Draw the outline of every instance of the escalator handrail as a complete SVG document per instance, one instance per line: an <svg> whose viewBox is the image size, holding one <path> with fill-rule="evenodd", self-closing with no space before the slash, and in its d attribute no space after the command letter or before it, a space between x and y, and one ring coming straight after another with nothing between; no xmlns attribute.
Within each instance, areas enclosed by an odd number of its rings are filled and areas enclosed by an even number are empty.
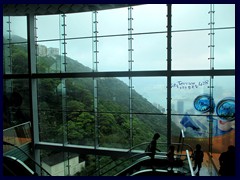
<svg viewBox="0 0 240 180"><path fill-rule="evenodd" d="M100 175L103 175L112 170L118 166L133 158L138 156L142 156L144 154L149 155L147 154L152 154L148 152L146 152L142 154L136 154L131 156L118 164L117 164L103 173ZM134 164L130 165L133 166L133 165Z"/></svg>
<svg viewBox="0 0 240 180"><path fill-rule="evenodd" d="M112 170L118 166L124 163L129 160L138 156L141 156L145 154L146 156L151 154L151 152L145 152L141 154L136 154L131 156L123 161L117 164L113 167L109 169L103 173L100 174L100 176L103 175ZM185 156L187 155L177 154L175 155L178 156ZM136 163L140 163L138 162L135 163L130 166L130 167L134 166ZM125 167L125 169L118 173L119 174L125 170L127 169ZM165 157L166 159L166 156L162 156ZM163 153L166 154L166 152Z"/></svg>
<svg viewBox="0 0 240 180"><path fill-rule="evenodd" d="M94 170L94 172L90 173L90 175L95 174L99 171L100 171L107 166L112 163L116 161L115 160L111 160L113 161L110 161L101 167L101 168ZM149 142L144 142L142 143L141 143L137 145L134 146L127 151L126 154L130 153L134 148L147 144L149 144ZM193 154L193 150L192 148L189 144L183 143L171 143L174 145L184 145L190 148ZM167 144L167 142L157 142L157 144ZM180 154L179 154L178 156L184 156ZM125 156L121 156L124 157L128 155L123 155ZM128 157L127 161L129 159ZM131 155L130 158L132 157ZM115 165L114 168L116 167ZM145 154L147 154L146 152ZM138 153L137 155L139 155ZM141 153L140 155L142 155ZM124 160L123 162L125 162ZM113 169L112 167L111 169Z"/></svg>
<svg viewBox="0 0 240 180"><path fill-rule="evenodd" d="M100 168L93 171L95 172L91 173L89 174L94 174L99 171L106 167L108 165L114 162L115 162L115 160L111 160L113 161L110 161L104 165ZM125 153L127 153L131 152L131 150L139 146L146 144L150 143L149 142L145 142L140 144L139 144L132 147ZM125 155L121 157L127 156Z"/></svg>
<svg viewBox="0 0 240 180"><path fill-rule="evenodd" d="M190 170L191 174L191 176L195 176L192 165L192 162L190 157L189 152L187 149L186 152L187 157Z"/></svg>
<svg viewBox="0 0 240 180"><path fill-rule="evenodd" d="M5 145L9 145L14 147L19 150L25 155L33 162L35 163L33 164L35 164L48 175L51 176L51 174L46 170L38 163L30 156L24 151L19 147L11 143L3 141L4 146Z"/></svg>

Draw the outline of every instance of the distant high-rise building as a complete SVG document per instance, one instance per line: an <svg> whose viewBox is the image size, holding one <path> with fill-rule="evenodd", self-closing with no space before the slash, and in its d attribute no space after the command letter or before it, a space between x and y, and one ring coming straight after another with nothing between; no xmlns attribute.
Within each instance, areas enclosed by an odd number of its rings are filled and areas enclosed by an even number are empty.
<svg viewBox="0 0 240 180"><path fill-rule="evenodd" d="M178 113L183 114L184 112L184 101L182 100L178 100L177 103L177 109Z"/></svg>
<svg viewBox="0 0 240 180"><path fill-rule="evenodd" d="M51 48L47 48L47 54L48 56L52 56L59 55L59 48L55 48L49 47Z"/></svg>
<svg viewBox="0 0 240 180"><path fill-rule="evenodd" d="M38 45L38 49L37 47L38 52L38 56L47 56L48 50L46 46L42 45Z"/></svg>

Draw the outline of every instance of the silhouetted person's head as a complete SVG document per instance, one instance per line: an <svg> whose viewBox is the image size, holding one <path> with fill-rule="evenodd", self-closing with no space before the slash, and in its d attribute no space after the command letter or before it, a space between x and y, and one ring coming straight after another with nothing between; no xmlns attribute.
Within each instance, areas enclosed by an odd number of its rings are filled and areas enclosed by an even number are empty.
<svg viewBox="0 0 240 180"><path fill-rule="evenodd" d="M196 150L201 150L201 145L199 144L196 145Z"/></svg>
<svg viewBox="0 0 240 180"><path fill-rule="evenodd" d="M231 145L229 146L228 147L228 151L231 152L235 152L235 146Z"/></svg>
<svg viewBox="0 0 240 180"><path fill-rule="evenodd" d="M155 133L153 137L154 141L155 140L159 139L160 135L159 133Z"/></svg>

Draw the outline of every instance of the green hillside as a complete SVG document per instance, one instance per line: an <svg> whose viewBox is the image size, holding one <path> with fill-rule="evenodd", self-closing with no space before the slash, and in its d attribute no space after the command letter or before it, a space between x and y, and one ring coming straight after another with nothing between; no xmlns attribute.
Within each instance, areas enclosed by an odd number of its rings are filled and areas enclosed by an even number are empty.
<svg viewBox="0 0 240 180"><path fill-rule="evenodd" d="M126 148L130 146L130 141L129 94L129 86L122 81L114 77L110 78L97 78L98 88L98 112L97 116L98 122L98 131L95 130L93 84L93 78L72 78L66 79L66 102L64 105L66 120L66 126L63 126L62 110L63 110L61 87L61 81L58 77L54 79L46 78L38 80L38 92L40 132L40 139L43 141L62 142L62 137L65 131L69 143L90 145L94 145L94 137L98 134L100 146ZM132 94L133 120L133 144L135 145L143 142L150 141L155 131L161 134L161 141L166 141L167 120L165 115L145 98L134 90ZM12 73L26 73L28 69L26 47L19 45L15 45L12 49ZM55 72L59 72L60 66L60 56L42 57L37 57L37 69L38 73ZM93 70L83 65L77 61L67 57L67 72L89 72ZM28 88L24 82L20 81L16 81L15 86L16 91L21 89L22 96L26 96L24 99L29 99L24 93L23 87ZM172 134L179 135L179 128L172 122ZM26 107L29 103L25 102Z"/></svg>

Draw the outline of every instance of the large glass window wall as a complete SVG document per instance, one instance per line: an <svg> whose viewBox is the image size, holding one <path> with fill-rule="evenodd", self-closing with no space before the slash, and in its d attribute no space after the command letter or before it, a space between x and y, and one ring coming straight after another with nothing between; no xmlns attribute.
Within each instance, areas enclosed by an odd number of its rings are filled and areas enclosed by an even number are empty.
<svg viewBox="0 0 240 180"><path fill-rule="evenodd" d="M216 5L214 13L216 20L210 18L212 5L206 4L202 5L172 5L172 31L168 29L168 14L166 5L143 5L99 11L75 13L56 15L44 15L35 16L34 21L29 22L34 28L35 36L27 40L27 16L15 17L4 17L4 67L4 97L11 98L9 94L19 93L22 99L21 108L27 115L23 122L30 121L36 130L33 135L34 142L41 151L41 160L43 164L46 156L53 156L58 153L70 162L74 160L75 154L56 152L47 153L46 147L61 146L87 148L101 151L99 155L93 155L84 151L79 157L84 164L84 171L77 175L86 175L95 168L99 168L113 158L101 153L106 150L112 151L112 156L116 155L115 150L129 149L144 142L149 142L155 132L160 132L161 136L160 141L166 144L159 147L165 151L168 143L177 142L181 129L185 130L187 142L193 147L198 143L202 144L205 152L218 153L226 150L227 145L235 144L235 25L233 20L235 11L234 5ZM14 120L12 114L17 115L13 107L8 105L8 101L4 99L4 113L6 109L6 122L4 129L22 123L20 119ZM214 98L214 107L202 107L201 101L208 100ZM68 168L64 175L73 175ZM140 146L135 149L145 150L145 146ZM214 24L217 29L208 25ZM62 166L67 167L66 161ZM225 7L228 11L227 16L225 11ZM226 108L231 110L225 113ZM172 41L168 44L170 36ZM40 143L45 143L44 148Z"/></svg>

